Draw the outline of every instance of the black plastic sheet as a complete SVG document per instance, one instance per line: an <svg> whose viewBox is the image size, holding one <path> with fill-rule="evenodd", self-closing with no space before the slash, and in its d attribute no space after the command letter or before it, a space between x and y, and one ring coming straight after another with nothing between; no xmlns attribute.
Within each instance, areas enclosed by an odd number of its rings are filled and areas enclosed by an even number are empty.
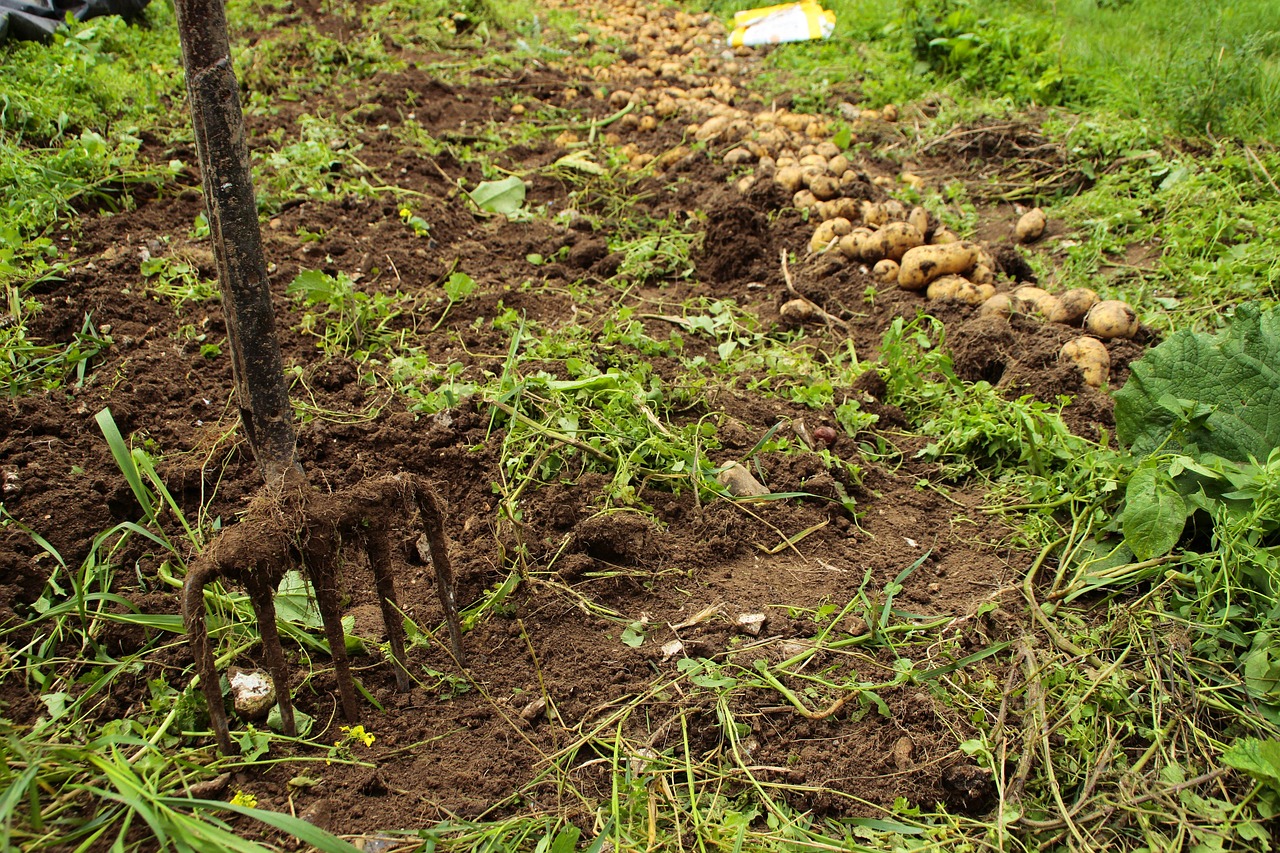
<svg viewBox="0 0 1280 853"><path fill-rule="evenodd" d="M23 40L47 41L70 14L77 21L104 15L117 15L130 19L138 15L150 0L0 0L0 44L8 38Z"/></svg>

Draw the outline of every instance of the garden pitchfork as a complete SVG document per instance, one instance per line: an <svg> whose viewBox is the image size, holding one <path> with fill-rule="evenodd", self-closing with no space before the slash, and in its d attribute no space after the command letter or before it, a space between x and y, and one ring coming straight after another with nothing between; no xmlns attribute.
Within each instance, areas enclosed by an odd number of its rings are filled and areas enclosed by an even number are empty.
<svg viewBox="0 0 1280 853"><path fill-rule="evenodd" d="M349 724L358 723L359 711L345 648L337 590L339 553L344 541L362 544L373 572L400 690L408 689L410 679L405 666L403 617L396 604L392 569L391 522L397 510L421 519L455 658L465 666L453 579L438 501L424 478L406 474L385 476L333 494L322 494L309 485L296 455L296 439L264 260L237 82L231 64L223 0L176 0L177 18L208 219L211 230L232 356L236 398L247 439L267 484L239 523L227 529L194 561L183 584L182 611L213 730L224 753L233 749L206 624L204 588L219 578L240 582L246 589L257 618L266 664L274 682L285 733L296 733L287 667L276 624L274 595L287 570L301 564L311 579L333 660L342 709Z"/></svg>

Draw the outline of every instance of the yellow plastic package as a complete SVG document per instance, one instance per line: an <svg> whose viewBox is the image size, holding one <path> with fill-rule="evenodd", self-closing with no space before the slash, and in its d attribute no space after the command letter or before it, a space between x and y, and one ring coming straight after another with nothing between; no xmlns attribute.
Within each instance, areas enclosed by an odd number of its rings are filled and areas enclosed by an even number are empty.
<svg viewBox="0 0 1280 853"><path fill-rule="evenodd" d="M730 35L730 46L757 46L780 43L829 38L834 30L836 19L834 12L822 8L816 0L803 1L753 9L736 13L734 19L735 28Z"/></svg>

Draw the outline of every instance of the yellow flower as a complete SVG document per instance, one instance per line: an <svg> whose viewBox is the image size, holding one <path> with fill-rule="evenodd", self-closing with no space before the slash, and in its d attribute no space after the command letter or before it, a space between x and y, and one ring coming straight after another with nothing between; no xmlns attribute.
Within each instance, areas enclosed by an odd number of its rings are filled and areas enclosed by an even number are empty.
<svg viewBox="0 0 1280 853"><path fill-rule="evenodd" d="M409 208L405 207L399 210L399 216L403 219L407 219L412 215L412 211Z"/></svg>
<svg viewBox="0 0 1280 853"><path fill-rule="evenodd" d="M360 741L366 746L370 746L375 742L376 738L374 734L366 731L362 724L353 727L345 726L340 727L340 731L344 734L346 740L353 741Z"/></svg>
<svg viewBox="0 0 1280 853"><path fill-rule="evenodd" d="M252 794L237 790L230 802L233 805L237 805L255 809L258 803L256 796Z"/></svg>

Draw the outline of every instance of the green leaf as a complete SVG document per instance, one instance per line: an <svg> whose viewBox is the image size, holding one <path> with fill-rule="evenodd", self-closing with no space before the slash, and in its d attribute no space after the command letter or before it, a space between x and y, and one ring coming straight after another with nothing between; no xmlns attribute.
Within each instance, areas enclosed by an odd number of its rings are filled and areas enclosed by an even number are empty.
<svg viewBox="0 0 1280 853"><path fill-rule="evenodd" d="M1185 526L1187 514L1186 504L1171 478L1165 473L1150 466L1143 466L1134 473L1128 484L1121 524L1126 543L1140 562L1168 554L1177 543Z"/></svg>
<svg viewBox="0 0 1280 853"><path fill-rule="evenodd" d="M1246 689L1249 695L1255 698L1262 699L1275 694L1280 686L1280 667L1273 656L1270 646L1270 634L1261 632L1255 636L1252 650L1244 657L1244 677Z"/></svg>
<svg viewBox="0 0 1280 853"><path fill-rule="evenodd" d="M478 208L487 212L508 215L515 213L524 205L526 190L523 180L515 175L500 181L488 181L480 183L469 195Z"/></svg>
<svg viewBox="0 0 1280 853"><path fill-rule="evenodd" d="M550 853L572 853L575 851L581 832L577 826L572 824L567 824L556 836L550 847Z"/></svg>
<svg viewBox="0 0 1280 853"><path fill-rule="evenodd" d="M1264 740L1250 737L1238 739L1232 743L1222 755L1222 763L1230 767L1248 774L1258 780L1280 785L1280 741L1272 739Z"/></svg>
<svg viewBox="0 0 1280 853"><path fill-rule="evenodd" d="M637 648L643 644L645 638L644 627L644 622L636 621L629 624L621 633L621 641L626 645L633 648Z"/></svg>
<svg viewBox="0 0 1280 853"><path fill-rule="evenodd" d="M445 281L443 286L446 296L451 303L465 298L475 291L477 283L470 275L460 272L453 272Z"/></svg>
<svg viewBox="0 0 1280 853"><path fill-rule="evenodd" d="M163 797L156 801L170 808L177 809L197 807L214 811L229 811L255 819L279 831L294 837L324 853L357 853L359 848L302 819L286 814L225 802L174 797Z"/></svg>
<svg viewBox="0 0 1280 853"><path fill-rule="evenodd" d="M314 717L302 711L295 707L294 713L296 732L299 737L305 737L309 735L314 725ZM283 722L278 704L272 706L265 721L265 726L274 731L283 732Z"/></svg>
<svg viewBox="0 0 1280 853"><path fill-rule="evenodd" d="M291 570L286 573L279 586L275 599L277 619L292 623L306 630L323 630L323 623L318 608L314 605L311 584L298 570Z"/></svg>
<svg viewBox="0 0 1280 853"><path fill-rule="evenodd" d="M303 270L294 278L286 288L286 292L290 295L302 294L309 305L321 301L327 301L332 292L335 279L318 270Z"/></svg>
<svg viewBox="0 0 1280 853"><path fill-rule="evenodd" d="M1180 330L1132 365L1130 380L1114 395L1117 438L1139 456L1149 455L1161 448L1194 456L1211 453L1236 462L1265 459L1272 448L1280 444L1280 310L1273 308L1264 312L1254 303L1239 305L1227 329L1218 336Z"/></svg>

